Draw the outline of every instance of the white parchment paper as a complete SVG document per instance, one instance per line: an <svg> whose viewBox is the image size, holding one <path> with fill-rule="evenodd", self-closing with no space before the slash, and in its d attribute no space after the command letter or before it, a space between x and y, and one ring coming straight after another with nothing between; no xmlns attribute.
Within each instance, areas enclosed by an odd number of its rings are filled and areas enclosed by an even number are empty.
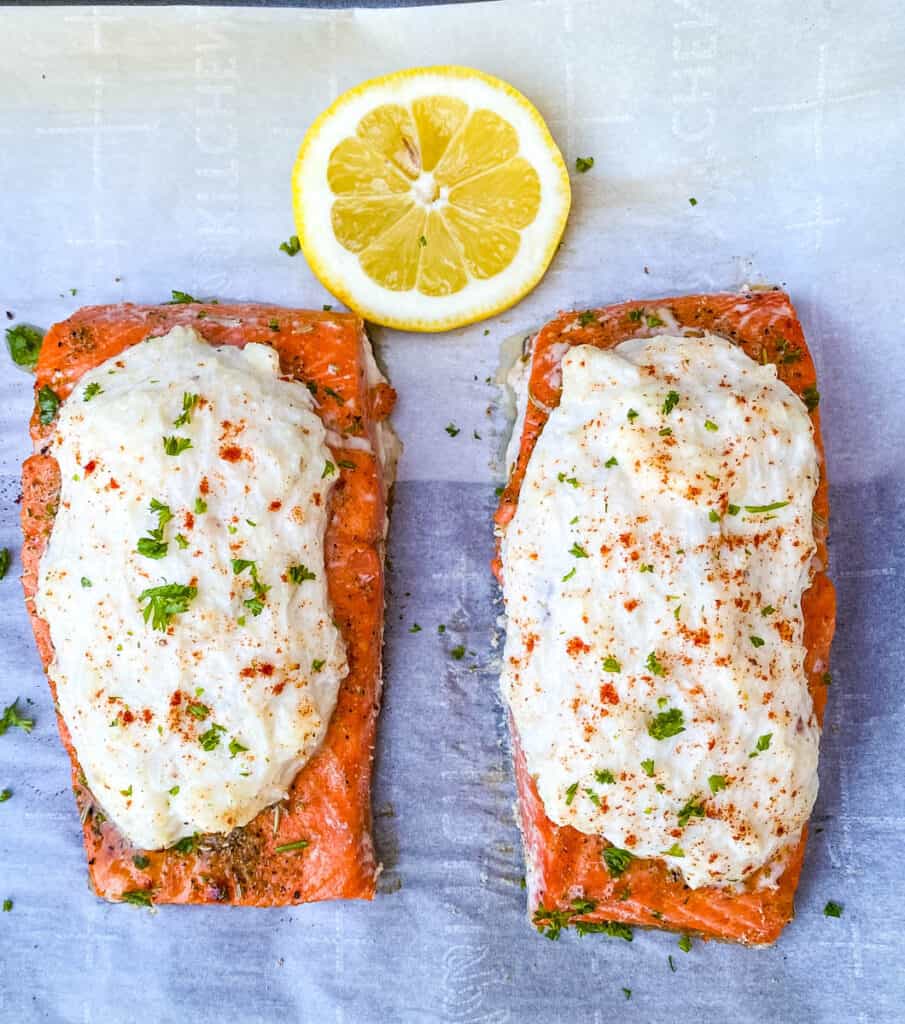
<svg viewBox="0 0 905 1024"><path fill-rule="evenodd" d="M898 0L771 0L740 7L715 0L527 1L368 12L166 8L0 8L0 314L47 326L83 303L166 300L171 290L316 307L330 300L303 263L277 250L293 230L288 177L298 144L311 119L342 90L374 75L420 63L468 63L510 80L541 108L568 159L594 156L594 170L574 177L574 205L564 243L544 281L530 297L496 320L435 338L377 330L380 355L401 398L394 423L405 443L391 529L385 698L374 797L377 834L385 870L376 902L268 911L230 908L165 908L156 913L98 902L88 890L69 773L19 591L18 477L31 405L30 379L6 363L0 376L0 543L14 552L13 570L0 584L0 703L27 698L37 728L0 736L0 784L14 793L0 808L0 896L15 902L0 918L0 1019L7 1021L447 1021L894 1022L903 1016L902 734L905 651L901 621L905 494L903 255L905 14ZM671 935L636 932L633 944L598 936L545 941L526 922L505 725L496 695L498 595L489 573L492 511L504 422L493 386L501 338L533 327L559 308L738 286L746 282L782 283L796 300L818 366L833 508L832 572L839 590L839 622L821 766L821 790L794 920L775 949L755 951L699 942L685 955ZM845 905L841 919L823 917L829 898ZM459 662L448 652L462 642L469 653Z"/></svg>

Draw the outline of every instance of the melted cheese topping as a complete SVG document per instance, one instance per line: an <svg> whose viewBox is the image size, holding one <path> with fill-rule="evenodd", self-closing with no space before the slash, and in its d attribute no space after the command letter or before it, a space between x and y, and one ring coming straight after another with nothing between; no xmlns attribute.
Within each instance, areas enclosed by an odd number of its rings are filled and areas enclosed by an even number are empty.
<svg viewBox="0 0 905 1024"><path fill-rule="evenodd" d="M277 353L265 345L212 348L189 329L175 328L167 336L146 340L85 375L61 409L51 451L61 467L61 501L40 571L36 608L49 625L56 655L49 671L88 786L121 831L140 848L157 849L196 832L223 832L246 823L263 808L285 796L292 778L318 747L325 733L347 667L342 638L332 621L326 586L323 544L332 474L324 428L305 385L280 379ZM158 598L163 630L143 616L142 592L168 583L196 589L170 605ZM168 455L163 438L187 438L192 446ZM158 559L137 551L140 537L146 552L166 550ZM152 499L166 507L172 518L150 508Z"/></svg>
<svg viewBox="0 0 905 1024"><path fill-rule="evenodd" d="M770 365L760 367L730 342L713 335L698 338L661 336L631 340L608 352L587 346L573 347L562 361L563 393L531 455L515 516L501 541L508 626L502 686L547 814L555 822L595 834L641 858L665 858L690 886L739 883L797 839L816 798L818 731L805 676L801 597L812 577L812 502L818 481L818 462L808 411Z"/></svg>

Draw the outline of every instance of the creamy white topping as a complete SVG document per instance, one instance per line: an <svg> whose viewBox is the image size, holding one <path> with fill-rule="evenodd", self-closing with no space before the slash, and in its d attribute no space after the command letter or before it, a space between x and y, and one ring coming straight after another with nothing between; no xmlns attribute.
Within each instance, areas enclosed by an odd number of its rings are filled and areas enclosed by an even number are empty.
<svg viewBox="0 0 905 1024"><path fill-rule="evenodd" d="M249 821L258 811L285 796L292 778L318 747L325 733L347 665L342 639L331 618L324 568L324 539L330 488L337 475L311 395L303 384L280 379L277 353L266 345L212 348L189 329L176 327L167 336L146 340L85 375L61 408L51 450L61 467L61 501L40 571L36 608L49 625L56 655L49 671L89 787L120 830L141 848L157 849L196 832L224 832ZM146 590L174 583L183 588L171 602L140 597Z"/></svg>
<svg viewBox="0 0 905 1024"><path fill-rule="evenodd" d="M608 352L587 346L573 347L562 360L563 392L530 458L516 513L501 540L508 630L501 686L549 818L604 838L638 857L664 858L691 886L737 884L797 839L816 798L818 730L804 672L802 596L812 577L812 501L818 481L818 463L811 424L803 404L776 375L775 367L758 365L727 340L711 335L700 338L661 336L631 340Z"/></svg>

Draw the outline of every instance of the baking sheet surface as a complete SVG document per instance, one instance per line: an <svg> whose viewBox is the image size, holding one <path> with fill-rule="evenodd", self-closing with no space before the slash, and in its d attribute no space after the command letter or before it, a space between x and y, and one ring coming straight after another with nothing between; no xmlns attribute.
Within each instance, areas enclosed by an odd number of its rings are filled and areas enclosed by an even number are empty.
<svg viewBox="0 0 905 1024"><path fill-rule="evenodd" d="M374 75L417 64L468 63L510 80L540 107L567 158L594 156L593 171L573 175L574 205L564 243L544 281L528 299L493 321L435 338L376 330L380 356L401 396L394 424L405 442L390 537L385 696L374 795L377 836L385 868L376 902L267 911L216 907L147 910L102 904L89 893L69 775L19 590L18 473L27 445L31 379L6 363L0 378L0 543L14 552L13 570L0 585L0 703L28 699L36 730L0 736L0 784L14 793L0 808L0 896L15 902L0 918L0 1020L88 1022L251 1021L564 1021L889 1022L901 1020L905 984L899 947L905 924L902 776L905 649L901 624L905 487L903 257L905 16L896 0L769 0L741 12L715 0L523 1L372 12L167 8L0 9L0 310L45 327L83 303L166 300L171 290L316 307L330 300L303 263L277 250L293 230L288 175L306 125L338 92ZM598 935L547 942L526 921L506 729L497 695L499 596L490 576L491 518L505 420L493 385L501 339L539 324L556 309L751 284L784 284L797 304L818 367L833 509L832 574L838 587L839 622L821 763L821 789L794 920L775 949L754 951L697 942L684 954L672 935L636 931L632 944ZM827 899L845 905L841 919L823 917Z"/></svg>

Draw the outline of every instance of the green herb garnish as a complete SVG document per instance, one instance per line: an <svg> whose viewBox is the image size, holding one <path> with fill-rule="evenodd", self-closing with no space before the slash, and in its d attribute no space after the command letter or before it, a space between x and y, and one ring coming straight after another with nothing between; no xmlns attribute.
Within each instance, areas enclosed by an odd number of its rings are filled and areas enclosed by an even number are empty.
<svg viewBox="0 0 905 1024"><path fill-rule="evenodd" d="M19 713L17 705L18 697L10 705L5 708L2 717L0 717L0 735L4 734L12 727L20 728L24 733L30 733L34 725L34 720L22 717Z"/></svg>
<svg viewBox="0 0 905 1024"><path fill-rule="evenodd" d="M310 580L316 580L316 573L312 572L303 564L297 564L289 567L287 571L290 581L297 584Z"/></svg>
<svg viewBox="0 0 905 1024"><path fill-rule="evenodd" d="M284 252L291 257L297 255L301 248L299 239L297 235L291 235L289 240L281 243L278 250Z"/></svg>
<svg viewBox="0 0 905 1024"><path fill-rule="evenodd" d="M585 173L594 167L594 159L593 155L588 157L577 157L575 163L576 171L579 173Z"/></svg>
<svg viewBox="0 0 905 1024"><path fill-rule="evenodd" d="M703 818L705 815L705 810L702 804L699 802L697 797L691 797L681 809L678 813L679 826L683 828L687 826L692 817L699 817Z"/></svg>
<svg viewBox="0 0 905 1024"><path fill-rule="evenodd" d="M668 393L662 407L662 411L664 415L669 415L674 408L676 407L680 400L679 394L675 391L671 389Z"/></svg>
<svg viewBox="0 0 905 1024"><path fill-rule="evenodd" d="M217 724L213 724L209 729L198 737L198 741L204 750L209 752L214 750L220 744L220 734L225 732L225 728Z"/></svg>
<svg viewBox="0 0 905 1024"><path fill-rule="evenodd" d="M708 782L711 793L715 794L721 790L726 788L727 784L724 776L717 774L709 776Z"/></svg>
<svg viewBox="0 0 905 1024"><path fill-rule="evenodd" d="M749 758L757 757L760 752L764 752L770 748L772 733L768 733L760 736L756 743L755 750L749 754Z"/></svg>
<svg viewBox="0 0 905 1024"><path fill-rule="evenodd" d="M460 429L453 423L451 422L444 428L449 436L454 437L460 433Z"/></svg>
<svg viewBox="0 0 905 1024"><path fill-rule="evenodd" d="M574 542L568 553L577 558L588 558L588 555L584 548L576 542Z"/></svg>
<svg viewBox="0 0 905 1024"><path fill-rule="evenodd" d="M193 447L191 439L172 435L170 436L164 436L162 440L165 453L170 456L177 456L186 450Z"/></svg>
<svg viewBox="0 0 905 1024"><path fill-rule="evenodd" d="M608 672L617 673L621 671L621 664L614 656L610 655L605 658L603 665L603 669Z"/></svg>
<svg viewBox="0 0 905 1024"><path fill-rule="evenodd" d="M648 728L648 735L657 740L663 740L674 736L684 731L684 716L682 710L677 708L671 708L666 711L660 712L650 721Z"/></svg>
<svg viewBox="0 0 905 1024"><path fill-rule="evenodd" d="M304 850L310 845L310 841L304 839L280 845L275 847L275 852L282 854L291 852Z"/></svg>
<svg viewBox="0 0 905 1024"><path fill-rule="evenodd" d="M42 425L49 425L56 417L61 401L58 395L49 386L45 385L39 389L37 397L37 402L39 413L39 420Z"/></svg>
<svg viewBox="0 0 905 1024"><path fill-rule="evenodd" d="M613 846L609 846L603 850L603 858L610 875L615 878L620 877L628 868L634 856L630 851Z"/></svg>
<svg viewBox="0 0 905 1024"><path fill-rule="evenodd" d="M842 917L843 909L843 905L835 901L830 900L826 904L823 911L824 916L838 918Z"/></svg>
<svg viewBox="0 0 905 1024"><path fill-rule="evenodd" d="M26 369L33 369L37 362L44 336L43 332L32 326L25 324L20 324L11 328L7 328L5 333L7 346L11 358L16 365Z"/></svg>
<svg viewBox="0 0 905 1024"><path fill-rule="evenodd" d="M666 674L666 670L657 657L656 652L650 652L646 661L646 667L654 676L662 676Z"/></svg>
<svg viewBox="0 0 905 1024"><path fill-rule="evenodd" d="M192 414L195 406L199 400L200 395L191 393L183 393L182 402L182 412L178 418L173 423L174 426L179 427L187 424L191 422Z"/></svg>
<svg viewBox="0 0 905 1024"><path fill-rule="evenodd" d="M103 390L98 382L92 382L87 385L83 393L83 401L87 402L89 401L98 395L103 393Z"/></svg>
<svg viewBox="0 0 905 1024"><path fill-rule="evenodd" d="M655 772L655 763L653 759L647 759L641 762L641 766L645 773L649 777L653 777Z"/></svg>
<svg viewBox="0 0 905 1024"><path fill-rule="evenodd" d="M146 623L151 619L153 629L165 632L174 615L186 612L190 603L197 595L197 587L172 583L144 590L139 596L139 602L148 602L143 610L143 618Z"/></svg>

